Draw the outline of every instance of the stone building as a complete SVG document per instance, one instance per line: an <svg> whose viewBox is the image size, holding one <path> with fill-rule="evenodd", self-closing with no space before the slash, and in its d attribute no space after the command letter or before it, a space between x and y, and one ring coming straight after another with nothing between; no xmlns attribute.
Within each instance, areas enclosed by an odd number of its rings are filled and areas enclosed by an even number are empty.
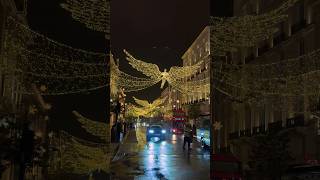
<svg viewBox="0 0 320 180"><path fill-rule="evenodd" d="M160 111L164 112L164 120L171 120L173 114L172 114L174 109L180 109L181 107L181 103L180 98L181 94L170 86L167 86L161 93L161 99L164 99L164 102L161 108L164 108Z"/></svg>
<svg viewBox="0 0 320 180"><path fill-rule="evenodd" d="M32 129L37 138L38 144L35 146L43 146L46 140L48 133L48 129L47 125L49 120L48 111L51 107L50 105L46 103L41 95L40 90L33 85L32 88L33 95L24 95L21 91L23 83L19 79L16 74L0 69L0 107L7 107L5 108L0 108L0 117L1 119L6 116L11 116L15 128L10 128L10 138L19 138L22 133L24 124L28 120ZM20 23L27 24L27 0L0 0L0 67L14 67L20 56L17 53L16 58L6 58L5 53L6 23L8 17L12 17ZM20 171L19 162L11 161L8 167L2 175L2 179L5 180L17 179ZM26 170L25 177L28 178L35 177L41 179L43 176L41 168L37 166L36 170L31 173Z"/></svg>
<svg viewBox="0 0 320 180"><path fill-rule="evenodd" d="M194 41L191 45L182 56L183 66L189 66L194 65L200 62L202 62L197 72L191 76L184 79L185 82L196 82L196 81L208 78L210 75L210 29L207 25L201 32ZM181 95L181 99L180 101L182 105L200 104L200 115L210 117L210 95L206 92L197 92L195 93L185 94Z"/></svg>
<svg viewBox="0 0 320 180"><path fill-rule="evenodd" d="M272 102L264 104L262 107L254 104L250 104L243 102L230 101L221 95L214 99L220 102L214 106L214 111L218 114L214 117L222 123L220 144L216 143L214 145L215 149L219 151L218 147L229 150L241 160L245 166L249 160L250 144L253 137L271 130L281 131L285 131L289 133L290 140L289 151L294 159L291 164L305 164L311 161L316 163L320 158L320 149L318 127L319 129L319 117L311 113L309 107L308 97L304 96L295 108L302 110L298 113L292 110L291 104L285 109L280 110L273 106ZM320 48L320 0L300 0L293 6L289 8L287 12L288 16L287 20L278 24L279 31L267 40L260 42L253 47L249 48L239 48L238 52L229 54L227 57L229 62L236 64L264 64L276 62L300 56ZM252 0L233 0L233 16L251 15L264 13L279 7L283 1L273 0L274 1ZM214 141L217 142L217 136Z"/></svg>

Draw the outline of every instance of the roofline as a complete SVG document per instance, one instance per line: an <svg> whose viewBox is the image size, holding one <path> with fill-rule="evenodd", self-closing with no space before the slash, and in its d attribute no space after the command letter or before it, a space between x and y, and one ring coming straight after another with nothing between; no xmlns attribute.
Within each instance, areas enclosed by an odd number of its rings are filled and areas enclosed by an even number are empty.
<svg viewBox="0 0 320 180"><path fill-rule="evenodd" d="M205 26L205 28L201 31L197 37L188 48L182 56L182 59L184 59L186 55L191 48L192 47L194 46L196 42L202 34L204 34L207 29L211 27L209 26Z"/></svg>

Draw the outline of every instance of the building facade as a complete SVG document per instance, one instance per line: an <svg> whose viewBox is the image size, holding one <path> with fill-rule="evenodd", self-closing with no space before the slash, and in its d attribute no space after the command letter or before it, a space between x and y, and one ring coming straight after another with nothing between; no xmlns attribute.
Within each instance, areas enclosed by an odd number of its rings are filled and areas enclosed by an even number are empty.
<svg viewBox="0 0 320 180"><path fill-rule="evenodd" d="M250 103L233 101L227 100L222 96L217 96L215 100L220 102L214 108L214 112L217 112L216 118L223 125L220 131L222 135L219 140L220 144L214 144L216 150L220 147L229 150L241 160L245 167L250 159L250 143L253 137L271 130L284 131L288 132L290 137L289 148L289 152L294 159L291 164L305 164L310 161L317 162L320 158L320 146L318 132L319 117L311 113L309 106L308 96L303 96L297 106L289 103L288 108L280 109L274 106L272 102L264 104L263 106ZM278 24L278 31L271 37L264 41L257 43L255 47L247 48L240 48L236 53L232 53L227 56L228 62L235 64L264 64L276 62L304 55L320 48L320 11L320 0L301 0L287 10L288 17L285 21ZM274 9L280 5L285 1L241 0L235 0L233 3L233 15L236 16L260 14ZM299 113L291 109L300 109Z"/></svg>
<svg viewBox="0 0 320 180"><path fill-rule="evenodd" d="M4 71L2 68L0 71L0 107L8 107L1 110L0 115L1 113L1 119L5 118L5 116L11 116L13 123L21 127L22 123L20 122L22 109L23 109L22 104L22 95L16 92L19 88L19 82L17 82L13 75ZM24 1L2 0L0 2L0 62L1 68L3 64L8 64L8 66L14 65L17 59L10 59L10 61L4 57L5 50L5 45L6 31L5 27L7 18L10 16L14 17L24 23L26 22L26 6ZM9 164L8 168L4 171L2 175L2 179L13 179L18 178L17 173L17 165L12 160ZM10 130L11 138L13 139L17 138L15 136L21 129L17 127Z"/></svg>
<svg viewBox="0 0 320 180"><path fill-rule="evenodd" d="M162 110L161 111L163 112L163 116L164 120L171 120L173 115L173 110L176 109L180 109L182 108L181 99L181 94L170 86L167 86L161 93L161 99L164 99L164 102L162 106L161 105Z"/></svg>
<svg viewBox="0 0 320 180"><path fill-rule="evenodd" d="M47 104L44 100L39 89L34 86L32 88L33 95L23 95L21 91L23 82L19 81L20 78L15 74L10 71L5 71L4 69L0 69L0 114L1 122L8 114L11 118L13 126L9 128L10 138L16 142L20 141L27 121L29 124L29 128L31 128L34 134L35 141L33 147L29 146L34 149L32 157L42 158L36 151L45 148L46 141L48 137L48 123L49 119L48 112L52 105ZM27 0L0 0L0 68L7 67L13 68L20 57L17 53L16 58L11 55L9 59L5 56L6 50L6 22L8 17L12 17L20 23L27 24ZM42 168L37 163L33 163L34 165L24 170L21 169L21 163L13 159L7 163L7 167L2 174L1 180L11 180L18 179L22 171L26 179L45 179ZM20 158L20 154L15 154L16 158Z"/></svg>
<svg viewBox="0 0 320 180"><path fill-rule="evenodd" d="M184 79L185 82L194 82L205 79L210 77L210 29L207 25L202 31L191 45L182 56L183 66L191 66L201 62L200 67L195 74L191 75L191 76ZM181 94L180 101L182 105L187 105L198 104L200 107L200 115L206 116L210 116L210 94L206 92L196 92L188 94ZM187 111L187 108L184 109Z"/></svg>

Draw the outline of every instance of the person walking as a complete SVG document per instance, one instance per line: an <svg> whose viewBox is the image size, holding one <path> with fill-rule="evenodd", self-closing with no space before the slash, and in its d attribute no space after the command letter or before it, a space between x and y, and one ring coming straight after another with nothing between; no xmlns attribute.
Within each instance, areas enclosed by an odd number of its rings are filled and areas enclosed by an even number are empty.
<svg viewBox="0 0 320 180"><path fill-rule="evenodd" d="M188 150L191 150L190 145L192 142L193 136L191 124L187 123L189 124L186 124L184 131L184 136L183 149L185 149L185 146L187 142L188 144Z"/></svg>

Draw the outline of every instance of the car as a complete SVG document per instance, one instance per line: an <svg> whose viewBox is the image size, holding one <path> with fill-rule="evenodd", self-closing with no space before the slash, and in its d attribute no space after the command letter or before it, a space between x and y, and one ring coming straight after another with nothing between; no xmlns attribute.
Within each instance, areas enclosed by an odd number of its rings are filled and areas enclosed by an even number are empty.
<svg viewBox="0 0 320 180"><path fill-rule="evenodd" d="M146 133L146 140L149 141L152 139L150 138L154 138L156 137L160 139L160 140L164 140L166 139L166 135L167 131L160 125L152 125L148 127Z"/></svg>

